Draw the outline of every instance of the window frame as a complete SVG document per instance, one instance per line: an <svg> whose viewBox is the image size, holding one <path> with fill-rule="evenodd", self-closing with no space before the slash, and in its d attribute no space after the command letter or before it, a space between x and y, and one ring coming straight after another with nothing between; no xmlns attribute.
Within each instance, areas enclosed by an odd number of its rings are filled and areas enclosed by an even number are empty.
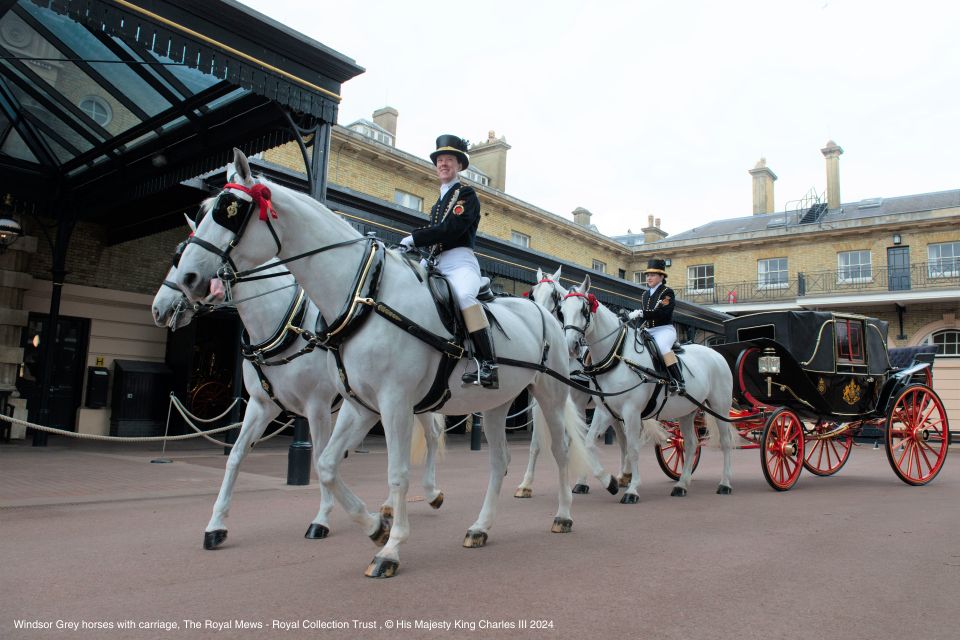
<svg viewBox="0 0 960 640"><path fill-rule="evenodd" d="M789 278L788 257L758 259L757 264L757 281L758 289L764 290L771 289L784 289L789 287ZM768 269L765 271L760 270L762 265L774 261L783 262L783 268L772 271ZM783 274L783 281L769 282L764 276L768 276L771 274Z"/></svg>
<svg viewBox="0 0 960 640"><path fill-rule="evenodd" d="M941 278L951 278L960 276L960 241L946 242L928 244L927 251L928 256L927 271L928 278L934 279ZM942 257L942 248L950 246L953 255L946 258ZM944 262L952 263L949 271L945 270L943 266ZM939 256L935 257L931 255L934 249L938 249Z"/></svg>
<svg viewBox="0 0 960 640"><path fill-rule="evenodd" d="M838 285L843 284L872 283L874 279L872 265L872 252L868 249L861 250L842 251L837 253L837 276L836 281ZM842 256L851 256L858 253L861 259L865 253L868 259L866 263L860 262L853 264L842 265ZM844 275L845 272L849 272L854 269L857 269L861 275L854 276ZM867 275L862 275L865 265L867 268Z"/></svg>
<svg viewBox="0 0 960 640"><path fill-rule="evenodd" d="M716 284L715 264L701 264L699 265L691 265L687 267L687 280L686 293L693 295L700 295L714 292ZM701 276L697 275L693 275L697 269L709 270L709 274L705 273ZM708 285L704 288L698 288L692 283L700 284L700 280L705 281L701 284Z"/></svg>
<svg viewBox="0 0 960 640"><path fill-rule="evenodd" d="M421 197L411 193L399 189L395 189L394 196L394 203L409 209L415 210L422 213L423 209L424 199ZM418 207L412 207L405 202L409 200L419 201Z"/></svg>
<svg viewBox="0 0 960 640"><path fill-rule="evenodd" d="M530 248L531 236L527 234L511 229L511 236L510 243L526 248Z"/></svg>
<svg viewBox="0 0 960 640"><path fill-rule="evenodd" d="M937 351L936 358L960 358L960 328L945 328L937 330L932 333L924 340L923 344L937 346ZM949 342L945 340L942 342L937 342L936 337L941 336L946 337L952 333L953 341ZM953 346L952 352L946 352L945 345Z"/></svg>

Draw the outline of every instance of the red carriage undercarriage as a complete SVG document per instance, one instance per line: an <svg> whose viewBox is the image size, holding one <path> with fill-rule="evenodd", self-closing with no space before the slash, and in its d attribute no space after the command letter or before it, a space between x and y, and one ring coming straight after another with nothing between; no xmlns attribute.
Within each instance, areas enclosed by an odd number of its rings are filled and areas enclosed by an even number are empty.
<svg viewBox="0 0 960 640"><path fill-rule="evenodd" d="M740 448L756 448L762 451L761 468L770 486L782 492L795 486L803 468L816 475L829 476L840 470L849 458L856 437L878 429L884 439L889 463L899 478L910 485L925 485L936 477L944 463L951 439L945 406L932 388L933 346L887 350L887 323L863 316L810 311L773 311L738 317L725 323L727 343L713 347L728 360L734 379L734 406L730 418L746 443ZM668 443L656 448L658 462L669 478L678 479L684 458L684 443L676 424L664 422L672 437ZM701 451L697 446L695 468ZM700 427L701 443L706 431Z"/></svg>

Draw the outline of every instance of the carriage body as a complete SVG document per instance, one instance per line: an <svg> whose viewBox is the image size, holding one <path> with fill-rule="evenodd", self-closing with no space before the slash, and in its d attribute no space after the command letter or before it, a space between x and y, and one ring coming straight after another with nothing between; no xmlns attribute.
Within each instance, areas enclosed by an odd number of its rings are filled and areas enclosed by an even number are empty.
<svg viewBox="0 0 960 640"><path fill-rule="evenodd" d="M713 346L726 359L734 378L734 408L730 415L748 448L760 448L763 473L771 486L780 491L794 487L803 468L818 476L831 476L844 466L855 444L854 438L869 428L878 429L885 441L888 460L899 478L910 485L925 485L939 473L949 448L950 434L944 405L932 388L933 346L887 350L887 322L860 315L813 311L763 311L731 319L725 323L726 344Z"/></svg>

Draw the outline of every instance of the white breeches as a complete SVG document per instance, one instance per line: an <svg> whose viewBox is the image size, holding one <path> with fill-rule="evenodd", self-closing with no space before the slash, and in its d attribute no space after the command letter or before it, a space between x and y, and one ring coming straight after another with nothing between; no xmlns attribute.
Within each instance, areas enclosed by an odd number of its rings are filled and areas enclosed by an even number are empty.
<svg viewBox="0 0 960 640"><path fill-rule="evenodd" d="M661 353L664 354L672 350L673 345L677 339L677 334L674 326L672 324L650 328L647 330L654 339Z"/></svg>
<svg viewBox="0 0 960 640"><path fill-rule="evenodd" d="M448 279L460 309L465 309L478 303L477 295L481 285L481 276L478 262L473 251L467 247L460 247L444 251L438 257L437 270Z"/></svg>

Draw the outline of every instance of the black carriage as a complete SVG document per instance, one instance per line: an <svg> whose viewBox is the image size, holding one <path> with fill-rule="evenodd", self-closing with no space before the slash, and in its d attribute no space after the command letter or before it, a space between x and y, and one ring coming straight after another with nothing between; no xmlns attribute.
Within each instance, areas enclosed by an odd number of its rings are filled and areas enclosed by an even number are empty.
<svg viewBox="0 0 960 640"><path fill-rule="evenodd" d="M834 474L846 463L857 436L878 429L885 441L887 458L898 478L911 485L925 485L940 472L948 451L950 435L946 409L932 387L934 346L887 350L887 322L859 315L812 311L770 311L737 317L725 322L726 343L713 347L726 358L734 378L734 409L731 414L741 435L762 451L762 469L770 485L778 490L788 490L798 481L802 467L821 477Z"/></svg>

